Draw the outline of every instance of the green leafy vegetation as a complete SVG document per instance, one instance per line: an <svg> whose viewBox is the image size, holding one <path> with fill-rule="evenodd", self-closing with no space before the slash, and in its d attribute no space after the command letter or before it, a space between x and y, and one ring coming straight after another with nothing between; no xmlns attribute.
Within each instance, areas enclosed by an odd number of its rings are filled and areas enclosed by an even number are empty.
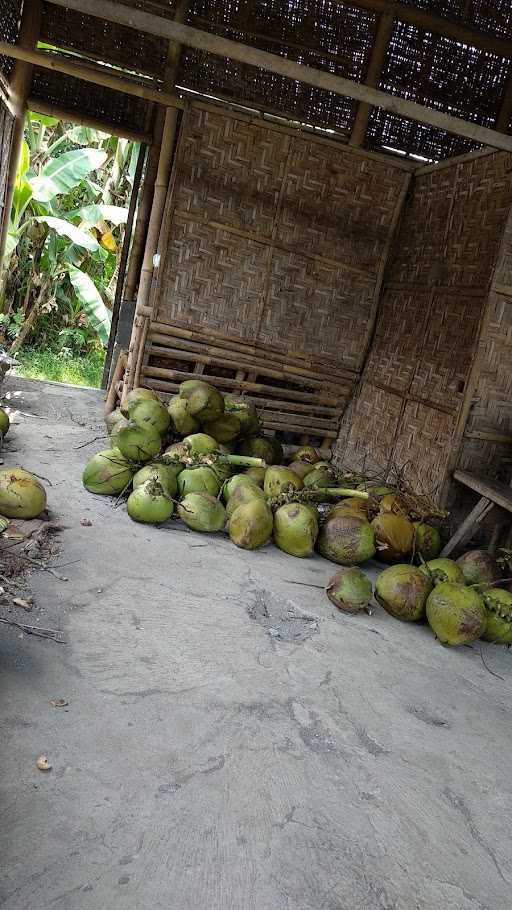
<svg viewBox="0 0 512 910"><path fill-rule="evenodd" d="M19 365L16 369L17 375L33 379L53 381L82 386L100 387L103 368L103 352L98 350L79 355L64 357L59 353L26 347L18 352L17 357Z"/></svg>
<svg viewBox="0 0 512 910"><path fill-rule="evenodd" d="M26 123L25 138L19 163L10 218L7 249L0 273L0 342L20 360L20 374L98 386L104 349L108 341L119 262L138 152L138 145L89 128L61 122L51 117L28 113ZM83 370L79 366L80 356L84 358Z"/></svg>

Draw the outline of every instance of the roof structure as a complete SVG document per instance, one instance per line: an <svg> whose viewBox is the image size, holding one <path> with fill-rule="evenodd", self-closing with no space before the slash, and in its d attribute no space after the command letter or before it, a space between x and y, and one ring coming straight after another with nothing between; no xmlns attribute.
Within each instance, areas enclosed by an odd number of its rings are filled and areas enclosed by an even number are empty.
<svg viewBox="0 0 512 910"><path fill-rule="evenodd" d="M512 6L509 0L290 0L189 0L117 0L114 6L172 19L181 11L181 21L208 34L235 41L327 73L474 124L508 133L512 123ZM182 45L176 92L183 96L194 92L236 103L315 128L332 131L341 141L369 149L438 160L479 148L475 140L360 100L197 47ZM107 71L153 91L165 91L169 39L89 14L90 2L71 2L67 10L61 2L44 0L39 48L48 54ZM147 99L99 86L35 65L30 101L58 107L141 133L149 129ZM22 0L0 0L0 40L16 44ZM7 79L12 67L11 57L0 57L0 72Z"/></svg>

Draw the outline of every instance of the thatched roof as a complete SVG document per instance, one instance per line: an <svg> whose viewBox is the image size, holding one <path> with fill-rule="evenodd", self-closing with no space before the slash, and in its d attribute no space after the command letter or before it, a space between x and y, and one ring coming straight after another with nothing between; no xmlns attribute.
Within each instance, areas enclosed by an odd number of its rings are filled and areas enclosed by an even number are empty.
<svg viewBox="0 0 512 910"><path fill-rule="evenodd" d="M512 115L512 5L509 0L354 0L351 4L336 0L190 0L184 22L197 28L359 82L471 122L509 132ZM244 63L185 46L181 53L177 82L181 94L193 91L230 100L335 132L340 139L375 150L393 150L430 159L445 158L478 147L472 141L384 110ZM43 1L41 41L100 65L111 64L124 70L123 76L158 88L163 86L168 40ZM147 102L36 66L31 97L139 131L149 129ZM21 0L0 0L0 39L15 44ZM118 4L173 19L175 0L118 0ZM0 57L0 69L8 77L13 61Z"/></svg>

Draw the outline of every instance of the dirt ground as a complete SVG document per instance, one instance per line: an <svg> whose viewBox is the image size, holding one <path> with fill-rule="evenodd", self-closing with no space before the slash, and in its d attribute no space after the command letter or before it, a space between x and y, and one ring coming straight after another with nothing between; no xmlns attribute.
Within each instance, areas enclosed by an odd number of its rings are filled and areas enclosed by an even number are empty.
<svg viewBox="0 0 512 910"><path fill-rule="evenodd" d="M0 626L1 718L2 732L0 904L8 910L349 910L503 910L511 907L511 653L490 645L476 646L450 651L439 646L426 628L401 624L377 608L371 617L339 615L320 590L335 568L322 559L296 560L271 547L252 553L240 552L224 535L201 536L175 523L160 529L136 525L110 499L88 495L79 480L87 455L104 446L101 440L78 448L103 432L101 393L8 377L3 388L16 415L3 458L6 465L20 464L47 478L51 517L65 526L53 564L67 581L36 570L30 577L33 610L15 609L10 616L62 632L63 644L37 638ZM45 774L35 766L38 755L46 752L53 769Z"/></svg>

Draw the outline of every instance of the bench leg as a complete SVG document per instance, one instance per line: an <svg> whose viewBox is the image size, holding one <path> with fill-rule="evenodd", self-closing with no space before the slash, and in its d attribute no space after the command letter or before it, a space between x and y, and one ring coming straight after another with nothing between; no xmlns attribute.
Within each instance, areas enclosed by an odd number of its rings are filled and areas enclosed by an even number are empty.
<svg viewBox="0 0 512 910"><path fill-rule="evenodd" d="M482 521L495 505L492 501L485 497L481 498L473 509L455 532L443 549L441 553L441 557L447 557L457 546L462 545L465 541L471 537L474 530L478 524Z"/></svg>

